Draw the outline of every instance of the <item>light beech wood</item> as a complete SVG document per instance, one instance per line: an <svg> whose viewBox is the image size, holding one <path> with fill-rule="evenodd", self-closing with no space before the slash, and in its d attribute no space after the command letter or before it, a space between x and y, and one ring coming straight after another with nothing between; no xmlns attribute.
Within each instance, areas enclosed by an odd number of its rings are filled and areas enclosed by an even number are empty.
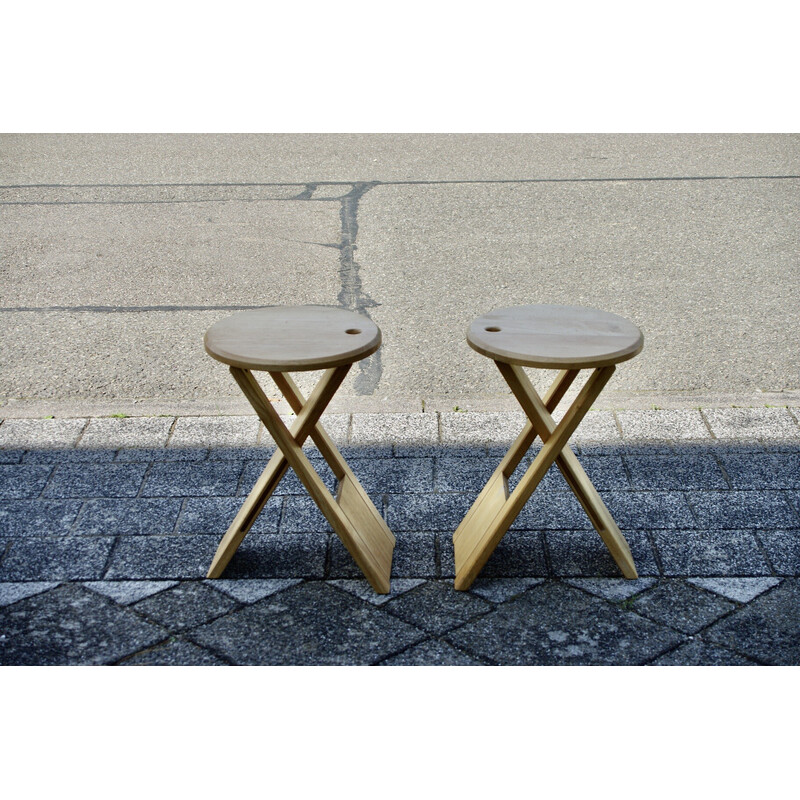
<svg viewBox="0 0 800 800"><path fill-rule="evenodd" d="M469 588L552 464L556 463L625 577L636 578L637 574L629 547L608 510L569 446L568 440L615 371L613 363L596 365L598 348L587 348L585 363L580 362L578 344L573 335L568 333L568 345L560 348L557 342L551 343L554 352L572 352L567 367L559 373L544 398L540 398L518 361L524 356L529 365L534 347L529 339L523 339L510 356L510 337L506 337L503 359L492 348L495 363L526 414L528 421L467 513L453 536L456 574L455 588L462 591ZM594 371L557 425L552 414L581 369L594 366ZM538 436L544 445L513 491L508 494L508 480ZM542 357L543 330L552 319L549 310L558 307L527 306L524 314L535 315L544 307L545 325L528 324L527 331L536 330L536 360ZM501 314L494 318L520 319L525 315ZM638 340L638 350L617 360L631 357L642 348ZM482 327L491 315L480 318ZM470 340L474 350L482 351Z"/></svg>
<svg viewBox="0 0 800 800"><path fill-rule="evenodd" d="M640 329L622 317L596 309L574 306L548 305L532 305L497 309L473 321L467 331L467 343L478 352L490 358L506 363L539 368L593 368L615 364L633 357L643 348L643 336Z"/></svg>
<svg viewBox="0 0 800 800"><path fill-rule="evenodd" d="M316 328L321 338L330 337L330 342L317 345L302 336L294 348L289 347L290 358L283 364L270 344L259 348L258 341L271 342L276 328L283 333L287 317L292 324L307 320L306 310L325 307L304 307L303 314L262 317L252 329L237 322L236 329L249 331L242 346L246 359L235 352L236 339L211 336L211 345L218 349L211 355L230 364L232 375L278 446L219 545L208 573L209 578L220 577L246 534L289 467L293 469L375 591L381 593L389 593L392 557L395 539L381 515L319 422L320 417L349 371L352 362L375 351L380 344L380 331L371 323L378 335L369 334L368 326L361 327L364 335L372 335L369 346L356 356L350 351L346 363L336 363L340 360L332 351L338 334L329 327ZM297 416L289 430L283 422L250 370L239 366L259 352L266 359L253 369L267 370ZM302 449L303 443L310 435L339 482L336 500L329 492ZM307 400L284 369L286 365L299 370L328 368ZM359 322L364 319L350 312L342 312ZM341 316L322 314L324 322ZM342 322L354 330L354 322ZM349 337L359 337L358 333L344 333Z"/></svg>

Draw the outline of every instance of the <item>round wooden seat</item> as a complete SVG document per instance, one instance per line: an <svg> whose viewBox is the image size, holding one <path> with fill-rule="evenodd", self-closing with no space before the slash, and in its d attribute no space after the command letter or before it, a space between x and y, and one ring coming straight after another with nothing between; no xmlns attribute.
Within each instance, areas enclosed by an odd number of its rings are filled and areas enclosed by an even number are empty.
<svg viewBox="0 0 800 800"><path fill-rule="evenodd" d="M282 306L239 312L216 323L209 328L204 339L205 350L214 358L237 368L277 372L319 370L349 364L362 359L377 351L381 343L381 330L368 318L338 307L308 305L292 307Z"/></svg>
<svg viewBox="0 0 800 800"><path fill-rule="evenodd" d="M529 305L497 309L474 320L467 331L467 341L474 350L496 361L522 366L562 369L581 369L608 366L632 358L640 352L643 346L643 336L639 328L620 316L592 308L556 305Z"/></svg>

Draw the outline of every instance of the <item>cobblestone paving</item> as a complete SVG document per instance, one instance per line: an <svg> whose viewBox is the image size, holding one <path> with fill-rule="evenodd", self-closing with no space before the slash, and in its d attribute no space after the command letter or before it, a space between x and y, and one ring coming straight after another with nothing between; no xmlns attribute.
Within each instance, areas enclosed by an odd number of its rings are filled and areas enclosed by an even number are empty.
<svg viewBox="0 0 800 800"><path fill-rule="evenodd" d="M452 533L522 424L521 414L458 413L332 415L322 420L396 535L391 595L376 596L295 476L288 473L220 580L203 579L217 544L274 448L264 430L249 417L4 420L0 425L0 664L249 665L289 664L462 665L795 665L800 664L800 430L796 408L591 411L572 445L629 541L641 577L625 581L559 473L551 469L468 593L453 590ZM331 489L336 481L312 446L306 450Z"/></svg>

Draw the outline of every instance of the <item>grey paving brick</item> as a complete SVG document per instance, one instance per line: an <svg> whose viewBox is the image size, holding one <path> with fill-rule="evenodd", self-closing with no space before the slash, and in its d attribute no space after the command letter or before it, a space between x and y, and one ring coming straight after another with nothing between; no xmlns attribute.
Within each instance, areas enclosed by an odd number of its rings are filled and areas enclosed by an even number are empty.
<svg viewBox="0 0 800 800"><path fill-rule="evenodd" d="M433 491L433 458L416 458L408 457L404 458L370 460L366 459L353 460L351 467L354 473L370 497L377 498L386 493L424 493Z"/></svg>
<svg viewBox="0 0 800 800"><path fill-rule="evenodd" d="M0 500L31 499L38 497L44 488L53 469L49 464L40 466L16 464L14 465L0 465Z"/></svg>
<svg viewBox="0 0 800 800"><path fill-rule="evenodd" d="M121 605L129 605L168 589L176 585L178 581L95 581L83 583L85 587L108 598Z"/></svg>
<svg viewBox="0 0 800 800"><path fill-rule="evenodd" d="M464 654L445 642L438 639L430 639L411 647L401 653L381 661L379 665L384 666L481 666L485 663Z"/></svg>
<svg viewBox="0 0 800 800"><path fill-rule="evenodd" d="M177 419L167 445L168 449L203 447L231 447L256 446L260 424L259 420L254 414L250 416L181 417Z"/></svg>
<svg viewBox="0 0 800 800"><path fill-rule="evenodd" d="M651 662L652 666L755 666L757 662L752 661L728 649L707 642L696 637L693 641L689 641Z"/></svg>
<svg viewBox="0 0 800 800"><path fill-rule="evenodd" d="M349 453L356 448L368 448L388 445L395 448L398 454L408 450L421 451L432 450L438 446L438 419L436 413L399 414L379 414L357 413L352 415Z"/></svg>
<svg viewBox="0 0 800 800"><path fill-rule="evenodd" d="M188 498L178 521L177 530L178 534L215 534L220 540L239 511L243 503L243 498L227 498L212 497L208 498ZM250 529L251 533L277 533L283 504L283 497L271 497L267 502Z"/></svg>
<svg viewBox="0 0 800 800"><path fill-rule="evenodd" d="M590 409L586 414L571 438L572 442L579 445L595 442L620 442L622 437L616 423L613 412L609 411Z"/></svg>
<svg viewBox="0 0 800 800"><path fill-rule="evenodd" d="M0 502L0 531L12 537L33 536L50 536L68 533L82 505L81 500L22 500L14 501Z"/></svg>
<svg viewBox="0 0 800 800"><path fill-rule="evenodd" d="M468 623L443 638L465 652L490 662L505 665L627 665L644 664L682 642L682 635L572 587L548 581L497 607L493 613Z"/></svg>
<svg viewBox="0 0 800 800"><path fill-rule="evenodd" d="M437 577L435 533L429 532L408 532L404 531L397 534L392 561L392 576L396 578L421 577ZM330 559L330 577L337 578L362 577L362 573L338 537L334 537L331 542Z"/></svg>
<svg viewBox="0 0 800 800"><path fill-rule="evenodd" d="M156 499L134 498L136 499L93 499L86 501L71 531L73 535L112 535L121 534L130 535L169 534L173 532L183 502L180 498Z"/></svg>
<svg viewBox="0 0 800 800"><path fill-rule="evenodd" d="M674 531L653 531L652 538L660 559L664 575L688 577L749 576L770 575L770 568L762 555L753 532L741 530L678 530Z"/></svg>
<svg viewBox="0 0 800 800"><path fill-rule="evenodd" d="M234 579L249 578L320 578L324 576L325 562L329 539L329 535L322 533L282 533L280 534L248 534L234 555L224 574L226 578Z"/></svg>
<svg viewBox="0 0 800 800"><path fill-rule="evenodd" d="M717 461L711 453L706 451L692 455L685 452L678 455L656 455L652 456L630 455L624 457L630 473L633 488L637 490L697 490L728 489L728 484Z"/></svg>
<svg viewBox="0 0 800 800"><path fill-rule="evenodd" d="M737 607L722 598L680 580L664 580L655 588L634 600L630 601L632 610L654 621L688 634L695 634Z"/></svg>
<svg viewBox="0 0 800 800"><path fill-rule="evenodd" d="M764 439L768 440L781 439L800 439L800 428L786 408L711 408L702 410L716 438L721 439Z"/></svg>
<svg viewBox="0 0 800 800"><path fill-rule="evenodd" d="M747 603L755 597L780 583L780 579L763 577L751 577L747 578L691 578L686 582L740 603Z"/></svg>
<svg viewBox="0 0 800 800"><path fill-rule="evenodd" d="M237 493L240 476L244 467L243 462L207 461L200 463L155 463L147 474L141 494L145 497L164 497L233 496Z"/></svg>
<svg viewBox="0 0 800 800"><path fill-rule="evenodd" d="M260 442L256 445L236 447L213 447L208 450L208 459L214 461L218 460L237 461L250 461L260 464L262 470L276 451L276 446L271 439L265 442ZM181 452L177 450L173 452Z"/></svg>
<svg viewBox="0 0 800 800"><path fill-rule="evenodd" d="M800 585L797 579L785 579L779 586L761 595L726 618L716 623L704 633L703 638L766 664L799 666L800 662Z"/></svg>
<svg viewBox="0 0 800 800"><path fill-rule="evenodd" d="M311 498L307 496L285 496L284 501L284 508L280 526L280 533L315 532L325 532L333 530L327 520Z"/></svg>
<svg viewBox="0 0 800 800"><path fill-rule="evenodd" d="M494 603L502 603L543 582L543 578L486 578L481 575L474 581L468 591Z"/></svg>
<svg viewBox="0 0 800 800"><path fill-rule="evenodd" d="M391 580L389 594L377 594L365 578L361 579L340 579L330 580L328 583L378 607L426 582L423 578L401 578Z"/></svg>
<svg viewBox="0 0 800 800"><path fill-rule="evenodd" d="M629 410L617 411L616 415L622 429L623 439L627 442L710 440L711 436L698 409L659 409L657 410Z"/></svg>
<svg viewBox="0 0 800 800"><path fill-rule="evenodd" d="M127 418L92 418L77 445L78 449L104 449L117 450L121 448L161 448L166 445L170 430L175 420L171 417L131 417Z"/></svg>
<svg viewBox="0 0 800 800"><path fill-rule="evenodd" d="M598 455L580 455L579 460L585 472L596 489L600 491L609 490L616 490L621 491L631 489L631 484L620 454ZM560 473L559 475L566 489L566 483Z"/></svg>
<svg viewBox="0 0 800 800"><path fill-rule="evenodd" d="M480 573L481 578L510 577L531 577L536 576L545 577L549 575L542 535L539 531L508 531L491 554ZM454 574L450 569L445 573L445 567L451 568L454 563L452 536L441 542L442 548L441 552L442 576ZM446 552L447 558L443 558Z"/></svg>
<svg viewBox="0 0 800 800"><path fill-rule="evenodd" d="M800 576L800 529L787 529L783 530L760 530L756 532L756 536L766 552L768 558L776 574L786 576Z"/></svg>
<svg viewBox="0 0 800 800"><path fill-rule="evenodd" d="M6 582L0 584L0 606L5 606L10 605L18 601L41 593L53 588L58 585L58 582Z"/></svg>
<svg viewBox="0 0 800 800"><path fill-rule="evenodd" d="M415 494L413 495L389 495L387 499L386 514L387 523L393 532L429 530L433 531L444 530L455 531L475 498L464 494Z"/></svg>
<svg viewBox="0 0 800 800"><path fill-rule="evenodd" d="M529 499L511 526L512 530L530 529L534 530L591 528L591 523L577 499L571 492L544 491L537 489Z"/></svg>
<svg viewBox="0 0 800 800"><path fill-rule="evenodd" d="M92 465L72 465L57 465L43 493L45 497L60 498L123 497L135 497L139 492L147 468L146 464L132 464L120 465L114 464Z"/></svg>
<svg viewBox="0 0 800 800"><path fill-rule="evenodd" d="M193 643L177 638L171 638L167 643L141 651L119 662L123 666L226 666L228 663Z"/></svg>
<svg viewBox="0 0 800 800"><path fill-rule="evenodd" d="M253 603L285 590L299 583L302 579L214 579L207 582L214 588L227 594L242 603L248 604Z"/></svg>
<svg viewBox="0 0 800 800"><path fill-rule="evenodd" d="M5 419L0 427L0 450L41 450L73 447L87 423L87 419Z"/></svg>
<svg viewBox="0 0 800 800"><path fill-rule="evenodd" d="M137 448L120 449L116 453L114 461L118 463L181 462L195 462L207 460L209 455L208 448L185 448L177 449L157 448L153 449Z"/></svg>
<svg viewBox="0 0 800 800"><path fill-rule="evenodd" d="M115 537L66 537L50 538L42 537L26 538L20 537L14 539L0 567L0 581L39 581L94 580L101 578Z"/></svg>
<svg viewBox="0 0 800 800"><path fill-rule="evenodd" d="M499 460L481 456L479 457L465 457L461 458L441 457L436 459L434 489L438 492L462 492L472 494L475 498L489 479L498 465Z"/></svg>
<svg viewBox="0 0 800 800"><path fill-rule="evenodd" d="M0 663L7 665L95 665L112 663L125 656L155 644L166 637L163 629L145 622L131 611L77 585L63 585L48 592L32 597L0 610L0 629L4 634L0 642Z"/></svg>
<svg viewBox="0 0 800 800"><path fill-rule="evenodd" d="M22 449L10 450L6 450L0 449L0 464L17 464L21 462L26 451Z"/></svg>
<svg viewBox="0 0 800 800"><path fill-rule="evenodd" d="M721 452L718 457L727 474L733 488L739 490L775 490L800 488L800 455L795 454L752 453L746 454L741 453Z"/></svg>
<svg viewBox="0 0 800 800"><path fill-rule="evenodd" d="M349 665L374 664L426 638L423 632L378 608L334 587L317 581L302 584L216 620L191 632L190 639L238 664L257 665Z"/></svg>
<svg viewBox="0 0 800 800"><path fill-rule="evenodd" d="M547 531L544 536L554 575L565 577L621 577L621 571L612 558L606 546L596 531ZM659 570L647 533L640 531L621 531L630 547L638 575L644 577L659 575Z"/></svg>
<svg viewBox="0 0 800 800"><path fill-rule="evenodd" d="M229 612L240 605L237 600L203 583L192 581L184 581L169 589L137 602L130 607L138 613L149 620L160 624L171 632L180 631L206 623Z"/></svg>
<svg viewBox="0 0 800 800"><path fill-rule="evenodd" d="M467 592L456 592L449 581L430 581L388 602L385 607L389 613L431 634L440 635L470 620L491 610L493 606L480 598Z"/></svg>
<svg viewBox="0 0 800 800"><path fill-rule="evenodd" d="M240 483L239 494L247 496L264 470L266 462L246 462ZM289 468L275 490L275 495L306 495L307 491L293 470ZM337 482L334 474L326 462L320 459L315 459L312 464L330 493L335 493Z"/></svg>
<svg viewBox="0 0 800 800"><path fill-rule="evenodd" d="M610 601L618 603L648 590L657 583L657 578L648 578L629 579L621 578L576 578L566 579L564 582Z"/></svg>
<svg viewBox="0 0 800 800"><path fill-rule="evenodd" d="M487 445L499 446L503 451L507 450L522 430L526 421L525 415L521 412L484 412L454 413L444 412L440 414L441 423L441 443L446 446Z"/></svg>
<svg viewBox="0 0 800 800"><path fill-rule="evenodd" d="M80 468L80 465L89 464L105 464L115 460L116 450L94 450L43 448L44 449L27 450L21 461L26 464L44 464L48 465L63 464L75 465L75 468Z"/></svg>
<svg viewBox="0 0 800 800"><path fill-rule="evenodd" d="M729 491L725 492L691 492L687 496L697 518L697 523L700 528L732 529L737 528L778 528L795 527L800 525L800 520L783 492L767 491Z"/></svg>
<svg viewBox="0 0 800 800"><path fill-rule="evenodd" d="M193 536L141 536L121 537L113 551L108 569L105 575L101 576L104 580L172 580L205 578L220 539L220 536Z"/></svg>
<svg viewBox="0 0 800 800"><path fill-rule="evenodd" d="M436 545L439 562L439 577L453 579L455 574L454 557L454 550L452 536L452 532L436 533ZM516 534L507 534L511 536Z"/></svg>
<svg viewBox="0 0 800 800"><path fill-rule="evenodd" d="M684 494L680 492L647 491L649 492L604 492L602 498L619 527L628 530L641 529L646 530L688 528L695 527L696 523ZM690 495L694 498L697 493Z"/></svg>

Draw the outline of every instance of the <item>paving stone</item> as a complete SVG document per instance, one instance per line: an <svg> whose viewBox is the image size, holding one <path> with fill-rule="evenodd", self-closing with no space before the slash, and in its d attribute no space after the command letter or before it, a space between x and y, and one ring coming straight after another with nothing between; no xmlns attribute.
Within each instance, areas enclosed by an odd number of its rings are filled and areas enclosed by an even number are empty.
<svg viewBox="0 0 800 800"><path fill-rule="evenodd" d="M438 415L430 413L402 414L380 414L358 413L352 415L349 452L355 448L366 448L389 445L395 448L398 455L408 450L421 451L431 451L438 447L439 440L438 423Z"/></svg>
<svg viewBox="0 0 800 800"><path fill-rule="evenodd" d="M396 534L396 539L392 562L392 576L396 578L417 577L427 577L432 578L437 576L435 534L431 532L410 532L404 531ZM362 573L338 537L331 539L330 560L330 577L335 578L362 577Z"/></svg>
<svg viewBox="0 0 800 800"><path fill-rule="evenodd" d="M631 580L623 578L575 578L567 579L563 582L571 585L613 602L621 602L648 590L657 583L657 578L640 578Z"/></svg>
<svg viewBox="0 0 800 800"><path fill-rule="evenodd" d="M386 493L402 494L407 493L424 493L433 491L433 458L417 458L407 457L404 458L367 460L363 459L353 460L351 467L357 478L371 498L377 498Z"/></svg>
<svg viewBox="0 0 800 800"><path fill-rule="evenodd" d="M154 449L136 448L121 449L117 451L114 459L115 463L184 462L195 462L208 460L209 452L207 448L197 447L199 448L188 448L174 449L158 448Z"/></svg>
<svg viewBox="0 0 800 800"><path fill-rule="evenodd" d="M699 638L696 638L692 641L687 642L650 663L655 666L749 666L756 665L756 662L747 659L725 648L707 642Z"/></svg>
<svg viewBox="0 0 800 800"><path fill-rule="evenodd" d="M554 575L566 577L621 577L621 571L613 559L608 549L596 531L577 530L579 531L548 531L544 535ZM622 533L630 548L638 574L643 577L659 575L659 569L646 532L622 530Z"/></svg>
<svg viewBox="0 0 800 800"><path fill-rule="evenodd" d="M631 607L635 612L664 625L672 627L686 634L694 634L734 609L735 605L717 596L679 580L664 580L657 587L632 601Z"/></svg>
<svg viewBox="0 0 800 800"><path fill-rule="evenodd" d="M779 586L761 595L726 618L716 623L704 633L703 638L766 664L799 666L800 661L800 584L796 579L785 579Z"/></svg>
<svg viewBox="0 0 800 800"><path fill-rule="evenodd" d="M303 533L255 534L250 533L242 542L224 573L227 578L235 579L246 578L320 578L324 576L326 554L328 549L329 535L324 533Z"/></svg>
<svg viewBox="0 0 800 800"><path fill-rule="evenodd" d="M130 417L128 418L92 418L78 443L78 449L107 449L116 450L122 448L165 448L170 430L175 420L174 417Z"/></svg>
<svg viewBox="0 0 800 800"><path fill-rule="evenodd" d="M401 653L390 657L380 662L379 666L482 666L486 663L470 657L457 650L445 642L438 639L429 639L419 644L414 645Z"/></svg>
<svg viewBox="0 0 800 800"><path fill-rule="evenodd" d="M759 530L756 534L759 541L762 545L774 570L775 574L786 576L800 576L800 529L789 530Z"/></svg>
<svg viewBox="0 0 800 800"><path fill-rule="evenodd" d="M493 608L494 607L478 597L466 592L457 592L449 581L430 581L391 601L385 605L388 612L421 629L435 635L440 635Z"/></svg>
<svg viewBox="0 0 800 800"><path fill-rule="evenodd" d="M44 497L57 498L124 497L135 497L139 492L147 468L146 464L104 464L102 465L58 465L43 493Z"/></svg>
<svg viewBox="0 0 800 800"><path fill-rule="evenodd" d="M730 453L725 452L718 456L729 478L732 488L740 490L775 490L800 488L800 457L796 454L786 454L760 453L756 454Z"/></svg>
<svg viewBox="0 0 800 800"><path fill-rule="evenodd" d="M698 409L659 409L657 410L629 410L617 411L616 415L622 430L623 438L626 442L643 441L661 441L710 440L711 436Z"/></svg>
<svg viewBox="0 0 800 800"><path fill-rule="evenodd" d="M428 530L432 531L447 530L454 532L474 500L471 496L463 494L441 494L388 495L386 513L387 524L393 532Z"/></svg>
<svg viewBox="0 0 800 800"><path fill-rule="evenodd" d="M188 498L178 521L177 530L178 534L216 534L220 540L243 505L243 498L230 498L211 497L207 498ZM249 530L253 533L277 533L284 501L282 497L271 497L267 502Z"/></svg>
<svg viewBox="0 0 800 800"><path fill-rule="evenodd" d="M754 577L756 578L700 578L688 579L688 583L695 585L739 603L746 603L764 592L780 583L780 579L774 578Z"/></svg>
<svg viewBox="0 0 800 800"><path fill-rule="evenodd" d="M301 579L215 579L206 581L214 588L227 594L242 603L250 604L285 590L301 582Z"/></svg>
<svg viewBox="0 0 800 800"><path fill-rule="evenodd" d="M208 460L246 461L250 461L255 464L259 464L262 471L277 449L273 441L270 439L267 441L260 441L257 445L234 447L213 447L208 450Z"/></svg>
<svg viewBox="0 0 800 800"><path fill-rule="evenodd" d="M244 466L242 462L215 461L208 461L200 463L186 463L178 462L153 464L145 480L141 495L145 497L164 497L233 496L237 493L240 477Z"/></svg>
<svg viewBox="0 0 800 800"><path fill-rule="evenodd" d="M330 532L332 528L320 510L311 498L307 496L285 496L284 505L280 526L280 533L315 532Z"/></svg>
<svg viewBox="0 0 800 800"><path fill-rule="evenodd" d="M70 448L74 446L87 423L87 419L6 419L0 426L0 449L15 450L37 450L65 448Z"/></svg>
<svg viewBox="0 0 800 800"><path fill-rule="evenodd" d="M21 462L26 451L24 449L8 450L0 449L0 464L17 464Z"/></svg>
<svg viewBox="0 0 800 800"><path fill-rule="evenodd" d="M609 411L590 409L581 421L576 431L571 438L572 442L578 444L596 442L620 442L622 438L613 413Z"/></svg>
<svg viewBox="0 0 800 800"><path fill-rule="evenodd" d="M484 445L499 445L503 451L507 450L522 430L526 421L525 415L521 412L488 412L452 413L444 412L440 414L441 441L444 446Z"/></svg>
<svg viewBox="0 0 800 800"><path fill-rule="evenodd" d="M175 586L178 581L144 581L101 581L87 582L82 584L87 588L111 599L121 605L129 605Z"/></svg>
<svg viewBox="0 0 800 800"><path fill-rule="evenodd" d="M467 624L445 636L446 640L463 651L491 662L503 665L628 665L644 664L678 644L684 638L680 634L576 589L556 582L548 581L497 607L494 612Z"/></svg>
<svg viewBox="0 0 800 800"><path fill-rule="evenodd" d="M660 529L692 528L697 524L684 494L680 492L652 491L640 492L604 492L602 498L616 523L621 528L630 530L635 529L653 530ZM693 493L692 498L702 493Z"/></svg>
<svg viewBox="0 0 800 800"><path fill-rule="evenodd" d="M151 646L164 639L166 634L160 627L145 622L133 612L79 586L67 584L26 599L0 610L0 630L4 631L0 643L0 663L7 665L94 665L114 663L125 656Z"/></svg>
<svg viewBox="0 0 800 800"><path fill-rule="evenodd" d="M481 575L474 581L468 591L494 603L502 603L514 597L543 582L543 578L486 578Z"/></svg>
<svg viewBox="0 0 800 800"><path fill-rule="evenodd" d="M225 666L229 663L221 659L192 643L181 639L172 638L166 643L143 651L121 661L119 665L126 666Z"/></svg>
<svg viewBox="0 0 800 800"><path fill-rule="evenodd" d="M201 447L231 447L256 446L260 424L259 418L252 416L181 417L177 419L167 446L170 449Z"/></svg>
<svg viewBox="0 0 800 800"><path fill-rule="evenodd" d="M102 578L103 571L114 541L114 537L103 537L15 538L0 566L0 581L11 581L94 580Z"/></svg>
<svg viewBox="0 0 800 800"><path fill-rule="evenodd" d="M246 462L240 483L239 495L247 496L266 467L266 462ZM275 490L275 494L279 496L293 494L306 495L307 491L293 470L289 468ZM311 462L330 493L335 493L337 482L334 474L326 462L321 459L316 459Z"/></svg>
<svg viewBox="0 0 800 800"><path fill-rule="evenodd" d="M592 483L598 491L611 490L623 491L632 488L622 457L618 454L608 455L581 455L579 460L587 475ZM566 483L559 471L559 475L566 489Z"/></svg>
<svg viewBox="0 0 800 800"><path fill-rule="evenodd" d="M130 535L169 534L173 532L183 502L180 498L160 499L92 499L85 502L71 531L73 535L112 535L121 534Z"/></svg>
<svg viewBox="0 0 800 800"><path fill-rule="evenodd" d="M50 449L29 450L24 453L22 463L32 465L36 464L47 465L65 464L74 465L76 469L85 464L106 464L114 461L117 452L113 450Z"/></svg>
<svg viewBox="0 0 800 800"><path fill-rule="evenodd" d="M492 553L480 573L481 578L549 576L542 534L538 531L508 531ZM453 550L452 537L447 543L447 550L451 554L447 563L453 564Z"/></svg>
<svg viewBox="0 0 800 800"><path fill-rule="evenodd" d="M390 583L390 592L386 594L378 594L374 591L365 578L349 580L349 579L330 580L329 583L375 606L379 606L425 583L425 579L393 579Z"/></svg>
<svg viewBox="0 0 800 800"><path fill-rule="evenodd" d="M630 473L633 488L637 490L697 490L728 489L728 484L714 456L709 451L692 455L685 453L678 455L657 455L651 456L631 455L624 457Z"/></svg>
<svg viewBox="0 0 800 800"><path fill-rule="evenodd" d="M82 501L78 500L49 501L45 500L0 501L0 528L5 534L15 537L36 535L49 536L68 533L82 505Z"/></svg>
<svg viewBox="0 0 800 800"><path fill-rule="evenodd" d="M482 456L461 458L441 457L436 459L434 489L438 492L463 492L471 494L476 498L478 494L489 479L498 465L498 460Z"/></svg>
<svg viewBox="0 0 800 800"><path fill-rule="evenodd" d="M221 536L186 535L182 536L152 536L141 536L121 537L113 551L106 575L99 575L105 580L169 580L205 578ZM82 538L74 541L84 542Z"/></svg>
<svg viewBox="0 0 800 800"><path fill-rule="evenodd" d="M26 598L46 591L58 585L58 582L8 582L4 583L0 583L0 606L7 606Z"/></svg>
<svg viewBox="0 0 800 800"><path fill-rule="evenodd" d="M701 528L718 528L722 529L745 528L784 528L800 526L800 520L783 492L765 491L730 491L726 492L693 492L687 496L697 519L697 525Z"/></svg>
<svg viewBox="0 0 800 800"><path fill-rule="evenodd" d="M717 439L796 439L800 438L800 428L786 408L736 408L718 409L703 409L703 413Z"/></svg>
<svg viewBox="0 0 800 800"><path fill-rule="evenodd" d="M573 492L545 492L537 489L527 502L511 526L511 530L530 529L538 530L591 528L591 523Z"/></svg>
<svg viewBox="0 0 800 800"><path fill-rule="evenodd" d="M31 499L39 497L47 482L53 470L51 466L15 465L1 465L0 470L0 500Z"/></svg>
<svg viewBox="0 0 800 800"><path fill-rule="evenodd" d="M198 626L217 618L239 606L238 602L229 596L210 587L206 584L192 581L184 581L167 590L142 600L131 606L136 612L174 632Z"/></svg>
<svg viewBox="0 0 800 800"><path fill-rule="evenodd" d="M320 665L329 664L350 665L373 664L426 638L423 632L378 608L334 587L318 582L307 582L239 610L192 631L190 639L238 664L259 665Z"/></svg>
<svg viewBox="0 0 800 800"><path fill-rule="evenodd" d="M760 551L754 533L742 530L677 530L673 531L653 531L652 538L660 558L664 576L697 577L770 575L771 571Z"/></svg>
<svg viewBox="0 0 800 800"><path fill-rule="evenodd" d="M439 577L453 579L455 575L454 556L454 550L452 536L452 532L436 533L436 548L439 564ZM511 536L516 534L507 534Z"/></svg>

